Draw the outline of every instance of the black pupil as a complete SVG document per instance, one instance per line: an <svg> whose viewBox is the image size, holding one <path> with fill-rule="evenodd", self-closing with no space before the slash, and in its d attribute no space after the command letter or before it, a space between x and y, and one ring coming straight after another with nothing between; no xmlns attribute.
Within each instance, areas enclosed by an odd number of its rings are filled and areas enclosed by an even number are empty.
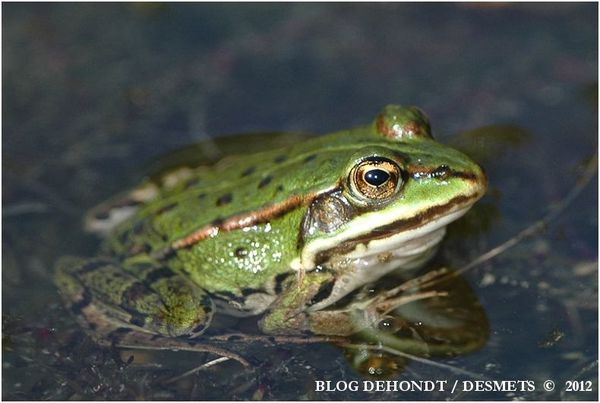
<svg viewBox="0 0 600 403"><path fill-rule="evenodd" d="M365 174L364 178L366 182L373 186L380 186L386 182L390 177L389 173L383 170L379 169L372 169Z"/></svg>

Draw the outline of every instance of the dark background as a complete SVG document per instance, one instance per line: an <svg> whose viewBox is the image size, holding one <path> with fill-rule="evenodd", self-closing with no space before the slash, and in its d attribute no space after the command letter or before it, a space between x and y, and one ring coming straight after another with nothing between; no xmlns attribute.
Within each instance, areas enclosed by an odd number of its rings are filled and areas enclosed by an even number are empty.
<svg viewBox="0 0 600 403"><path fill-rule="evenodd" d="M450 237L443 253L456 268L508 238L547 213L574 187L597 150L597 3L292 4L71 4L3 4L2 38L3 275L3 399L448 399L597 399L597 179L543 232L523 241L518 246L466 275L487 312L492 330L488 346L476 353L440 362L494 379L534 379L536 392L483 392L452 396L447 393L314 393L314 380L345 380L362 379L348 365L341 351L329 345L275 348L256 352L258 365L248 373L227 363L168 387L157 381L166 374L176 375L205 361L206 357L137 355L133 365L122 368L111 349L99 349L84 336L60 304L51 278L55 261L62 255L94 256L99 241L81 231L81 217L87 209L140 180L148 163L169 150L228 133L281 130L323 133L369 122L386 103L416 104L429 114L436 138L445 142L475 128L508 128L522 134L515 139L500 129L501 147L483 162L490 179L490 191L482 203L493 206L487 230L475 235ZM470 379L466 375L414 362L394 379ZM594 380L593 393L564 392L565 380ZM540 385L549 378L558 384L554 392L545 392Z"/></svg>

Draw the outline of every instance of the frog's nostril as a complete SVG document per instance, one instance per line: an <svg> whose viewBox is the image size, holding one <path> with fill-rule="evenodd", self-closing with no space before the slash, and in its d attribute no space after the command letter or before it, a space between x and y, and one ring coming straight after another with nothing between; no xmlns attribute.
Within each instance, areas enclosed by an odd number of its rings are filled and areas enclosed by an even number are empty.
<svg viewBox="0 0 600 403"><path fill-rule="evenodd" d="M451 175L452 171L451 168L447 165L444 164L439 166L436 169L431 172L431 177L434 178L438 179L442 179L442 180L447 178Z"/></svg>

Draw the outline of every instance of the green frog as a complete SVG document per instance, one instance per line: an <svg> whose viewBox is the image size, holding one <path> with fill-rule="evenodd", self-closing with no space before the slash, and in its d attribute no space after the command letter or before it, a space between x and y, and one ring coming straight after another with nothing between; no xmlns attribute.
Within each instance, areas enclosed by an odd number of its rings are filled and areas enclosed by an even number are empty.
<svg viewBox="0 0 600 403"><path fill-rule="evenodd" d="M210 166L198 166L176 171L135 188L110 209L97 214L88 225L106 234L101 257L91 259L65 258L57 266L55 281L66 304L85 328L99 341L117 342L125 336L142 338L148 344L167 345L169 339L195 339L208 329L215 313L234 316L256 316L259 329L266 334L291 335L351 336L374 326L392 309L399 296L389 292L367 296L356 291L390 273L408 273L422 266L435 252L449 223L461 217L486 192L487 180L480 166L460 152L433 140L428 119L418 108L389 105L370 124L263 151L229 156Z"/></svg>

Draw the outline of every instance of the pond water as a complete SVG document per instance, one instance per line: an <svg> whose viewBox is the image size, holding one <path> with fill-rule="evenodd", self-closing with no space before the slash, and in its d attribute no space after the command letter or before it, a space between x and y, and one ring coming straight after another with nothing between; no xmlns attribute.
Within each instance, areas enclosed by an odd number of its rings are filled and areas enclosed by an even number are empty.
<svg viewBox="0 0 600 403"><path fill-rule="evenodd" d="M3 398L11 400L66 399L220 399L331 399L596 400L598 344L597 246L598 240L597 138L598 9L595 3L510 4L157 4L3 4L3 236L2 243L3 339ZM154 159L180 147L226 134L265 131L293 131L319 134L367 123L387 103L417 105L429 114L437 140L457 144L473 152L486 169L491 187L478 208L452 228L435 261L459 269L554 211L559 211L542 229L464 273L490 324L486 345L472 353L430 362L409 362L390 379L412 381L532 380L536 390L399 392L317 391L315 381L362 381L367 379L351 368L342 350L330 344L249 346L245 352L254 365L249 370L229 361L171 383L163 382L211 359L208 355L171 352L123 354L114 349L98 347L87 338L61 304L52 277L55 261L63 255L95 256L100 240L82 231L81 220L87 209L138 182ZM567 391L567 381L580 381L592 391ZM546 380L555 382L554 390L544 390Z"/></svg>

